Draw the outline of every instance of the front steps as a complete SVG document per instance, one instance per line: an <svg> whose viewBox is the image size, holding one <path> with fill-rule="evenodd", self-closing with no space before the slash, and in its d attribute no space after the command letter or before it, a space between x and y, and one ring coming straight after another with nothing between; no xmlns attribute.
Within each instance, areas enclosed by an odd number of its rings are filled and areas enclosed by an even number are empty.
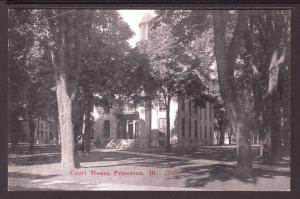
<svg viewBox="0 0 300 199"><path fill-rule="evenodd" d="M135 140L133 139L112 139L106 146L105 148L108 149L117 149L124 150L133 149L135 144Z"/></svg>
<svg viewBox="0 0 300 199"><path fill-rule="evenodd" d="M111 139L105 147L107 149L115 149L124 150L139 149L143 149L148 148L148 143L150 142L146 139Z"/></svg>

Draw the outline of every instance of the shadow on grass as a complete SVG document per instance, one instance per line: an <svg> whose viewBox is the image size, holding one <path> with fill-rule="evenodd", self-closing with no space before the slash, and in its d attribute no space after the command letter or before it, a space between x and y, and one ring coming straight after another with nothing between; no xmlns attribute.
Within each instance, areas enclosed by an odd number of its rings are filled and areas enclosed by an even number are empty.
<svg viewBox="0 0 300 199"><path fill-rule="evenodd" d="M24 166L35 165L49 164L56 163L60 162L60 154L51 155L46 154L42 155L25 157L20 157L8 158L8 165Z"/></svg>
<svg viewBox="0 0 300 199"><path fill-rule="evenodd" d="M192 164L185 160L180 160L173 158L163 158L147 156L134 154L128 154L116 152L93 152L86 156L81 156L80 161L82 163L97 162L101 165L82 166L80 167L85 168L111 167L118 166L137 166L146 167L167 168L171 168L173 167L185 165Z"/></svg>
<svg viewBox="0 0 300 199"><path fill-rule="evenodd" d="M131 154L127 154L115 152L104 152L94 151L88 154L80 154L79 157L80 163L91 163L93 162L101 164L101 166L82 166L82 168L99 167L104 167L133 165L149 167L157 167L166 168L183 165L187 162L185 161L170 158L167 159L163 158L151 157L147 156ZM39 155L35 155L23 157L16 157L8 159L8 165L23 166L38 165L58 163L60 162L60 154L41 154Z"/></svg>
<svg viewBox="0 0 300 199"><path fill-rule="evenodd" d="M59 175L46 175L32 174L28 173L14 172L8 172L8 178L21 178L36 179L45 179L52 178L57 176Z"/></svg>
<svg viewBox="0 0 300 199"><path fill-rule="evenodd" d="M33 151L30 151L30 147L29 144L23 145L25 144L19 144L15 152L12 152L11 146L9 144L8 149L8 153L10 154L12 153L20 155L41 154L39 153L56 153L60 152L60 145L49 145L43 146L35 145Z"/></svg>
<svg viewBox="0 0 300 199"><path fill-rule="evenodd" d="M237 157L236 149L234 146L226 148L222 146L216 146L206 147L201 146L195 151L190 152L188 151L164 152L166 151L160 150L153 150L147 153L154 154L167 155L171 155L198 159L212 160L223 161L227 161L232 162L230 161L235 161ZM259 154L259 148L257 147L252 147L252 152L254 161Z"/></svg>
<svg viewBox="0 0 300 199"><path fill-rule="evenodd" d="M166 158L162 157L147 156L136 154L131 154L121 153L117 151L93 151L88 154L80 154L80 158L81 168L105 168L117 166L136 166L158 168L174 168L180 166L185 166L181 173L195 174L194 175L200 175L199 182L197 183L203 183L207 181L215 179L224 180L234 177L234 166L223 165L219 164L213 164L207 167L196 167L195 163L185 159L178 159L170 157ZM211 148L203 147L197 151L190 153L160 153L158 154L172 155L182 157L188 157L200 160L215 160L232 162L236 160L236 150L233 148L227 148L215 147ZM18 166L49 164L60 162L60 155L48 155L44 155L32 156L24 158L13 158L9 159L9 164L13 164ZM288 166L289 160L283 159L281 164L277 166ZM268 170L264 174L260 174L262 177L272 176ZM251 182L255 183L255 176L254 179L244 179L244 181L250 180ZM254 156L258 151L257 149L253 149ZM208 180L203 176L201 175L209 175ZM194 179L190 179L191 183L195 180ZM184 176L188 178L191 176ZM193 173L198 172L198 174ZM254 176L258 174L257 172Z"/></svg>
<svg viewBox="0 0 300 199"><path fill-rule="evenodd" d="M236 176L235 171L236 167L231 165L221 164L212 164L214 165L203 166L189 167L181 169L180 172L184 175L178 175L170 178L177 179L185 179L185 183L186 187L202 187L211 182L217 181L226 182L234 179L240 181L244 183L248 183L255 184L257 183L258 178L273 178L276 176L283 176L290 177L290 172L285 172L269 170L259 169L254 169L251 177L246 177Z"/></svg>
<svg viewBox="0 0 300 199"><path fill-rule="evenodd" d="M178 175L172 176L165 176L171 179L179 179L185 181L185 187L189 187L196 188L203 187L209 183L216 181L225 182L232 180L237 180L244 183L255 184L257 183L258 178L264 178L271 179L280 176L290 177L290 172L261 169L254 169L252 177L245 178L235 175L235 166L224 164L217 164L201 165L201 159L212 160L235 161L235 150L231 149L210 149L204 148L190 154L176 154L168 153L168 155L174 155L182 157L191 157L199 160L198 164L185 159L167 158L161 157L147 156L136 154L127 154L116 151L94 151L89 154L81 154L80 156L81 168L105 168L119 166L134 166L156 168L174 168L178 171ZM58 162L60 161L60 155L50 156L44 155L46 156L33 156L27 159L17 158L14 159L14 164L21 165L27 165L48 164ZM37 175L24 173L11 172L7 173L9 178L21 178L42 179L54 177L57 175ZM289 159L283 159L285 164L289 162ZM227 154L226 158L220 158L220 156Z"/></svg>

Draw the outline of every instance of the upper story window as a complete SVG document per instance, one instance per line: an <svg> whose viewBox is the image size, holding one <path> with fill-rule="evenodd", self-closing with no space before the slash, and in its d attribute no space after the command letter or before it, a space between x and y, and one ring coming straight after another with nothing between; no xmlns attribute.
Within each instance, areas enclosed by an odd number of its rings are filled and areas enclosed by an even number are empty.
<svg viewBox="0 0 300 199"><path fill-rule="evenodd" d="M160 118L159 121L159 130L164 133L166 133L167 129L167 123L166 118Z"/></svg>
<svg viewBox="0 0 300 199"><path fill-rule="evenodd" d="M159 103L159 110L162 111L166 111L166 107L164 103L162 103L164 102L160 100Z"/></svg>
<svg viewBox="0 0 300 199"><path fill-rule="evenodd" d="M195 138L198 138L198 122L196 119L194 122L195 129L194 127L195 131Z"/></svg>
<svg viewBox="0 0 300 199"><path fill-rule="evenodd" d="M182 130L181 128L182 133L182 137L185 137L185 119L182 119L182 126L181 124Z"/></svg>
<svg viewBox="0 0 300 199"><path fill-rule="evenodd" d="M213 108L213 104L210 103L210 116L211 118L210 119L212 123L214 120Z"/></svg>
<svg viewBox="0 0 300 199"><path fill-rule="evenodd" d="M125 106L125 111L136 111L136 108L134 107Z"/></svg>

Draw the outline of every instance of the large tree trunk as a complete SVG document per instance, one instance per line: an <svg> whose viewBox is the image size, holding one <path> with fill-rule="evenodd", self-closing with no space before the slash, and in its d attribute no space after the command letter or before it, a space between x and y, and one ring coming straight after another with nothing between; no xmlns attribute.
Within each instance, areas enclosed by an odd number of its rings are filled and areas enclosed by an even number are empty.
<svg viewBox="0 0 300 199"><path fill-rule="evenodd" d="M240 113L242 114L238 114L243 117L238 119L232 119L233 132L236 136L237 144L237 170L238 174L246 175L251 173L252 167L252 159L250 137L250 131L245 120L243 116L244 114L245 113Z"/></svg>
<svg viewBox="0 0 300 199"><path fill-rule="evenodd" d="M56 91L58 106L59 124L60 128L61 142L61 164L64 169L71 169L79 167L79 162L75 145L72 111L73 101L76 84L71 84L71 80L67 74L71 72L70 69L70 63L74 64L73 50L71 47L71 40L74 39L75 35L73 35L74 31L70 26L70 22L68 20L68 16L64 15L60 15L60 20L49 20L50 30L53 36L56 48L51 48L51 53L52 65L54 69L54 74L56 82ZM50 10L46 10L46 16L50 18L53 14L52 10L48 9ZM67 60L67 51L72 51L69 54L71 58ZM59 10L58 14L62 14L63 10ZM73 34L68 37L66 36L71 33Z"/></svg>
<svg viewBox="0 0 300 199"><path fill-rule="evenodd" d="M268 98L265 103L266 107L266 111L264 119L265 124L264 125L264 132L265 136L263 138L263 152L262 150L263 155L262 157L264 162L267 163L271 163L276 157L280 151L281 147L281 142L280 133L281 135L280 127L280 123L279 110L280 108L278 103L277 94L275 93L268 97Z"/></svg>
<svg viewBox="0 0 300 199"><path fill-rule="evenodd" d="M226 25L225 16L227 11L219 10L213 12L214 38L214 48L217 65L217 69L220 89L221 94L225 103L225 107L231 116L231 121L233 132L236 136L237 142L237 173L243 175L247 175L251 174L252 168L251 150L250 137L250 131L247 125L246 115L242 107L239 103L237 99L236 86L234 80L234 68L236 60L237 55L239 51L241 44L241 38L246 27L247 13L246 11L242 11L238 12L238 22L235 28L230 46L227 49L225 42L226 41L225 36Z"/></svg>
<svg viewBox="0 0 300 199"><path fill-rule="evenodd" d="M170 141L170 100L169 98L165 101L167 101L166 104L166 113L167 127L166 142L166 150L169 152L171 148Z"/></svg>
<svg viewBox="0 0 300 199"><path fill-rule="evenodd" d="M67 89L66 78L64 74L60 74L56 82L56 84L57 90L56 90L58 106L59 117L59 121L61 137L61 163L63 168L66 169L71 169L79 167L79 164L77 154L75 150L75 143L73 130L72 111L72 102L71 98L68 94Z"/></svg>
<svg viewBox="0 0 300 199"><path fill-rule="evenodd" d="M260 103L264 106L263 123L263 133L261 143L261 155L264 163L272 163L276 158L280 151L281 147L281 133L280 123L281 125L280 117L281 113L280 112L280 101L279 94L277 89L279 73L280 69L280 65L284 62L286 54L286 50L284 48L280 57L276 48L271 55L271 59L269 67L268 80L268 90L266 94L263 99Z"/></svg>
<svg viewBox="0 0 300 199"><path fill-rule="evenodd" d="M280 108L281 100L278 96L278 89L280 82L279 78L281 69L280 64L284 62L286 53L286 48L283 49L280 58L279 53L280 45L283 32L280 29L282 24L278 25L283 21L272 19L272 15L266 15L265 17L257 15L257 16L253 18L252 22L256 23L256 27L260 26L259 41L263 47L264 50L263 63L266 67L262 67L261 63L256 65L261 66L257 68L255 63L250 63L254 73L253 79L255 116L253 117L258 118L255 125L258 129L261 143L261 150L260 154L264 162L269 162L273 157L277 155L281 146L281 139L282 133L280 117L281 117L281 112ZM252 60L256 61L257 58L254 57L253 39L249 39L253 34L253 30L248 30L248 36L245 37L247 50ZM266 86L267 92L263 94L261 86ZM268 80L267 85L265 85L265 80Z"/></svg>

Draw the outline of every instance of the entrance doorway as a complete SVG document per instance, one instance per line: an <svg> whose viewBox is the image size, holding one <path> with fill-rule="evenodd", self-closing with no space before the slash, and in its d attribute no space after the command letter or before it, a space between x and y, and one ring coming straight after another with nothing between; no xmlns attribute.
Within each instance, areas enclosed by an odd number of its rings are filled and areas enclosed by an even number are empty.
<svg viewBox="0 0 300 199"><path fill-rule="evenodd" d="M135 139L137 138L137 134L139 130L138 129L138 121L136 120L127 120L126 124L127 123L126 127L127 125L127 130L128 138L131 139Z"/></svg>
<svg viewBox="0 0 300 199"><path fill-rule="evenodd" d="M134 129L133 126L134 126L133 121L129 122L128 123L128 131L129 139L133 139L134 130L132 129Z"/></svg>

